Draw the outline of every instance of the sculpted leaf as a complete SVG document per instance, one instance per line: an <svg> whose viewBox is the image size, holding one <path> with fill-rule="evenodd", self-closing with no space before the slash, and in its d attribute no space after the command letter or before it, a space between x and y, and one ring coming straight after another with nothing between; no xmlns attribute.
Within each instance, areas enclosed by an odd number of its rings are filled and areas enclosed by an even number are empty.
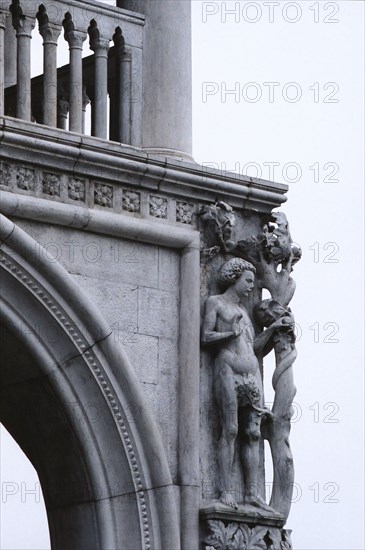
<svg viewBox="0 0 365 550"><path fill-rule="evenodd" d="M205 539L205 543L209 545L207 548L217 550L225 550L225 547L222 540L218 540L213 536L211 536Z"/></svg>
<svg viewBox="0 0 365 550"><path fill-rule="evenodd" d="M291 531L289 530L283 530L283 539L281 543L281 550L292 550L291 533Z"/></svg>
<svg viewBox="0 0 365 550"><path fill-rule="evenodd" d="M231 539L234 535L236 532L238 528L238 524L236 523L229 523L226 528L226 536L227 540Z"/></svg>
<svg viewBox="0 0 365 550"><path fill-rule="evenodd" d="M219 541L223 543L225 542L226 536L225 530L225 526L223 522L218 520L210 520L209 522L208 520L208 525L211 530L213 533L213 537ZM214 545L212 543L212 542L210 544Z"/></svg>
<svg viewBox="0 0 365 550"><path fill-rule="evenodd" d="M246 550L247 548L247 544L246 546L247 541L244 536L243 531L242 533L241 527L240 530L239 528L234 536L234 550Z"/></svg>

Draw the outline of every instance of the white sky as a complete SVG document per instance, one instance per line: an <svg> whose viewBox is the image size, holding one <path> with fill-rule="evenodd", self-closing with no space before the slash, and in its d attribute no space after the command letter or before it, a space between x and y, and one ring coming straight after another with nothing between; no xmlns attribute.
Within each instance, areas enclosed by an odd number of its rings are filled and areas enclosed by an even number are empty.
<svg viewBox="0 0 365 550"><path fill-rule="evenodd" d="M294 366L297 389L296 409L291 438L296 470L297 496L287 526L292 529L294 550L363 550L363 417L363 368L363 286L364 80L364 5L363 1L317 2L205 2L193 0L193 39L194 157L201 163L214 163L219 168L256 174L256 169L262 170L262 177L291 184L287 201L283 208L289 219L293 239L302 245L303 257L294 272L298 290L291 304L299 327L298 358ZM33 488L36 481L3 435L2 480L18 483L18 491L2 503L1 549L46 549L47 536L43 507L30 496L22 503L21 481L26 479L27 489ZM267 163L277 163L273 179ZM237 11L224 19L224 9ZM240 94L224 94L224 90L234 90ZM15 512L17 529L6 527L14 524ZM207 90L216 94L202 97Z"/></svg>

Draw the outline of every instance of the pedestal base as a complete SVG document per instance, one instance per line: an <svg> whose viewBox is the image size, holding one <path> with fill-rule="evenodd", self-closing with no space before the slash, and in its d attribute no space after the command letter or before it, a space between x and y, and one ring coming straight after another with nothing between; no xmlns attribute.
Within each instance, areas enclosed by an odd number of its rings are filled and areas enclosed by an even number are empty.
<svg viewBox="0 0 365 550"><path fill-rule="evenodd" d="M251 506L239 505L237 511L217 501L200 509L201 533L201 550L292 550L290 530L282 529L286 519L279 514L272 514Z"/></svg>

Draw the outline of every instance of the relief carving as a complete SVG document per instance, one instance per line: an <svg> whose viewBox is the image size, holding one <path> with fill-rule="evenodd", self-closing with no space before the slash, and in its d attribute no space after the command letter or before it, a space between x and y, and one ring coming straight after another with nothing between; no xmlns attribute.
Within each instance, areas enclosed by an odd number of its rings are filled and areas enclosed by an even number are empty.
<svg viewBox="0 0 365 550"><path fill-rule="evenodd" d="M60 180L58 176L54 174L48 173L44 173L43 178L43 192L46 194L53 196L60 196Z"/></svg>
<svg viewBox="0 0 365 550"><path fill-rule="evenodd" d="M204 550L292 550L290 535L286 530L280 530L275 528L262 526L251 526L241 523L232 522L225 525L224 521L212 520L207 522L210 533L204 540L205 545Z"/></svg>
<svg viewBox="0 0 365 550"><path fill-rule="evenodd" d="M292 404L296 391L293 379L293 364L296 358L294 317L288 305L295 291L295 283L291 276L294 266L301 256L301 248L292 241L286 215L280 212L261 216L261 227L256 222L256 229L243 231L245 220L239 226L233 209L223 202L205 206L199 212L203 227L202 259L205 271L210 269L210 287L220 287L222 293L209 296L204 305L202 332L203 350L212 350L210 357L215 403L219 419L220 433L216 450L219 477L218 482L220 506L250 515L256 509L262 516L282 518L281 526L289 515L294 481L293 459L289 443L290 420L293 413ZM262 491L264 483L261 455L263 448L260 442L263 438L269 441L273 464L273 488L270 503L265 502ZM273 406L269 409L265 406L262 378L263 359L272 351L275 356L275 368L272 383L275 393ZM235 448L239 449L244 488L242 503L237 501L232 490ZM255 548L274 549L291 548L290 537L286 530L276 529L280 536L280 543L264 541L262 547L255 542ZM271 295L270 299L261 300L262 289L267 289ZM235 548L232 534L232 541L221 548ZM251 548L246 541L240 548ZM222 546L209 544L217 549ZM238 236L233 238L234 230Z"/></svg>
<svg viewBox="0 0 365 550"><path fill-rule="evenodd" d="M11 176L11 166L7 163L6 163L2 161L0 163L0 185L8 186L10 182Z"/></svg>
<svg viewBox="0 0 365 550"><path fill-rule="evenodd" d="M107 207L111 208L113 205L113 187L108 185L96 184L94 193L95 197L95 204L100 206Z"/></svg>
<svg viewBox="0 0 365 550"><path fill-rule="evenodd" d="M150 215L158 218L162 218L166 219L167 217L167 199L157 196L150 196L149 199L149 209Z"/></svg>
<svg viewBox="0 0 365 550"><path fill-rule="evenodd" d="M176 221L179 222L187 224L191 224L192 222L193 215L194 211L194 205L187 203L178 201L176 204Z"/></svg>
<svg viewBox="0 0 365 550"><path fill-rule="evenodd" d="M264 413L263 402L263 391L258 359L255 353L258 344L252 323L243 304L245 299L253 289L256 270L252 264L240 258L233 258L222 265L218 274L218 282L225 290L222 294L209 297L206 302L202 331L202 343L218 346L213 368L214 372L214 389L216 402L221 423L221 433L217 449L220 478L220 498L222 503L237 509L238 505L232 494L232 471L235 449L235 442L238 434L239 416L242 433L241 455L245 482L245 490L244 503L253 506L272 511L259 494L259 447L261 418Z"/></svg>
<svg viewBox="0 0 365 550"><path fill-rule="evenodd" d="M69 179L68 188L68 195L71 199L84 202L85 200L85 181L80 179L75 178L71 178Z"/></svg>
<svg viewBox="0 0 365 550"><path fill-rule="evenodd" d="M35 181L35 171L32 169L24 167L18 167L16 176L17 186L19 188L23 190L32 190L34 189Z"/></svg>
<svg viewBox="0 0 365 550"><path fill-rule="evenodd" d="M124 211L140 213L140 193L135 192L131 191L123 191L122 207Z"/></svg>

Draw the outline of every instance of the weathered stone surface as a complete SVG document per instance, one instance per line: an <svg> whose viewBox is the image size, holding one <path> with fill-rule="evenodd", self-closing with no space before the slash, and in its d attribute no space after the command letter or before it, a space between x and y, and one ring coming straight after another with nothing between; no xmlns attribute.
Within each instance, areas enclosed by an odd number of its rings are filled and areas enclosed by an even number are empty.
<svg viewBox="0 0 365 550"><path fill-rule="evenodd" d="M177 337L179 328L178 323L178 299L175 293L166 292L149 288L141 287L139 293L138 322L139 331L146 334L161 336L165 336L170 338Z"/></svg>

